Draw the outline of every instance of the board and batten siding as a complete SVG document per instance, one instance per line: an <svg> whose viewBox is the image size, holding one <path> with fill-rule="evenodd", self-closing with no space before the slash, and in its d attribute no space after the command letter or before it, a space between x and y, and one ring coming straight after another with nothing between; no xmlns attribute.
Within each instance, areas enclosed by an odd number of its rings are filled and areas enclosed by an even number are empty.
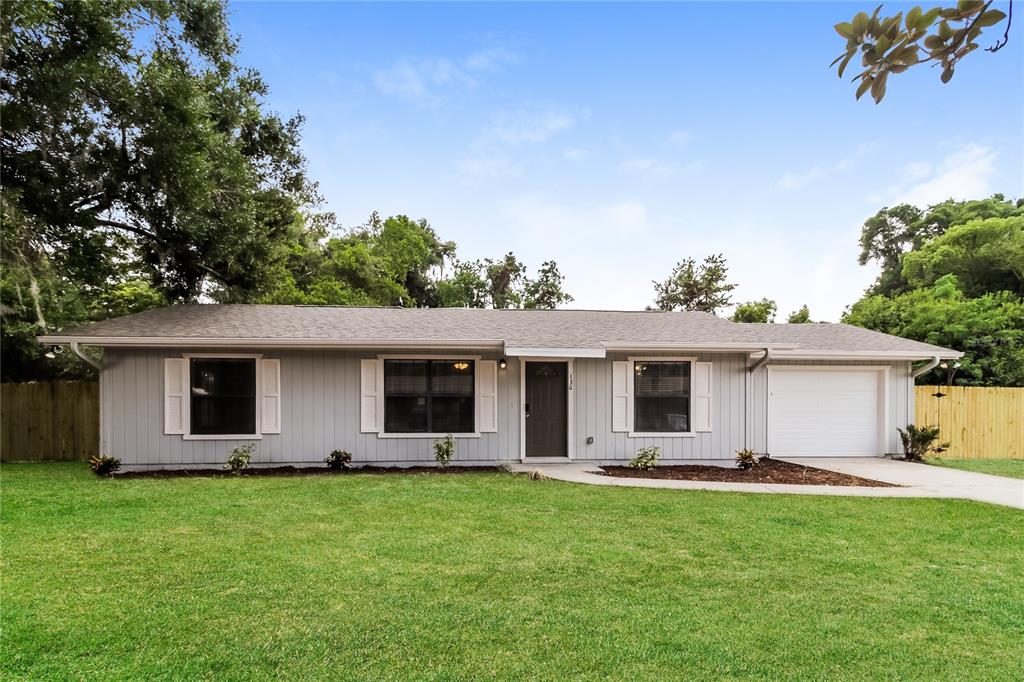
<svg viewBox="0 0 1024 682"><path fill-rule="evenodd" d="M281 359L281 433L265 434L258 440L189 440L163 433L163 359L182 355L165 349L106 349L100 384L101 452L120 458L125 465L178 466L221 465L234 446L255 442L254 464L321 464L329 452L336 449L351 451L355 463L402 465L433 462L432 438L390 438L360 431L360 359L377 357L377 353L350 351L265 351L263 357ZM748 355L733 353L698 353L697 362L712 362L711 431L680 437L634 437L612 430L612 362L628 359L629 353L611 353L605 359L575 358L572 396L576 422L570 434L575 459L614 462L630 460L641 447L660 446L663 462L728 459L745 446L762 453L766 447L767 415L766 368L748 373ZM498 411L497 432L456 439L456 462L468 464L489 464L520 459L520 360L510 358L505 369L498 369ZM913 419L913 388L909 363L774 360L771 365L889 365L887 445L889 452L900 452L897 430ZM494 352L409 352L403 354L442 357L478 355L487 360L498 360ZM673 356L669 353L642 353L646 356Z"/></svg>
<svg viewBox="0 0 1024 682"><path fill-rule="evenodd" d="M885 435L887 450L885 454L902 453L902 448L896 428L903 428L913 420L914 403L913 380L911 374L911 362L852 361L824 360L771 360L770 365L774 367L795 366L847 367L858 366L889 366L888 401L888 431ZM768 396L767 369L762 367L751 374L751 428L752 432L751 449L758 453L766 453L767 443Z"/></svg>
<svg viewBox="0 0 1024 682"><path fill-rule="evenodd" d="M360 359L378 357L374 352L334 351L264 351L263 357L281 359L281 433L265 434L259 440L188 440L179 435L163 434L163 359L182 355L166 350L106 349L100 387L101 412L101 450L120 459L124 465L184 466L222 464L235 446L251 443L257 445L252 459L255 464L321 464L330 451L337 449L351 451L354 463L409 464L434 462L432 438L391 438L360 432ZM519 363L509 362L506 369L498 369L498 432L481 434L477 437L456 437L455 462L466 464L492 463L519 459ZM479 355L484 360L497 360L495 353L455 351L448 353L408 351L405 355L452 356Z"/></svg>
<svg viewBox="0 0 1024 682"><path fill-rule="evenodd" d="M712 362L711 430L684 436L660 437L631 437L627 432L612 432L612 362L626 360L632 355L647 357L689 355L680 353L633 353L609 353L606 359L576 358L575 363L575 455L577 459L599 461L625 461L633 458L640 448L656 446L662 449L661 461L704 460L732 458L736 450L743 448L745 438L744 409L747 356L740 354L697 354L697 362ZM593 436L594 442L588 445L587 438Z"/></svg>

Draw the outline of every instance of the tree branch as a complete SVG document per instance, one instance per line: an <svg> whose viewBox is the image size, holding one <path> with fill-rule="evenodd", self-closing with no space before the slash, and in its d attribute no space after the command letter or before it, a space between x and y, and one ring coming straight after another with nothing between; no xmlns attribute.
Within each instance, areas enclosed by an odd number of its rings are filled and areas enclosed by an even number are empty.
<svg viewBox="0 0 1024 682"><path fill-rule="evenodd" d="M1013 8L1013 0L1009 0L1007 23L1005 31L1002 39L992 46L984 49L987 51L994 53L1003 48L1009 42L1009 32L1012 24Z"/></svg>

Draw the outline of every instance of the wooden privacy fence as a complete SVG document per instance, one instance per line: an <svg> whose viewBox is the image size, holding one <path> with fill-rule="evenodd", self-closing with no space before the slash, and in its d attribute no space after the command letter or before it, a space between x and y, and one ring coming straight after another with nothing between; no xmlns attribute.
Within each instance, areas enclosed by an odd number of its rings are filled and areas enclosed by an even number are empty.
<svg viewBox="0 0 1024 682"><path fill-rule="evenodd" d="M949 450L942 454L946 457L977 458L1024 458L1024 388L1012 388L915 386L915 425L938 425L941 430L941 442L950 442ZM944 397L937 397L935 393L944 393Z"/></svg>
<svg viewBox="0 0 1024 682"><path fill-rule="evenodd" d="M0 457L4 461L80 460L99 453L99 391L97 382L41 382L17 384L0 384Z"/></svg>

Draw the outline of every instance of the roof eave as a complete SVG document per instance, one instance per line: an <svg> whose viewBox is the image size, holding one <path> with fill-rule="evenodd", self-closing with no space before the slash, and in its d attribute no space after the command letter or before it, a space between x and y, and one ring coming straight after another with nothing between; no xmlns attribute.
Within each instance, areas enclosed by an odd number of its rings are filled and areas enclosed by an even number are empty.
<svg viewBox="0 0 1024 682"><path fill-rule="evenodd" d="M773 353L773 359L822 360L901 360L906 361L927 360L935 358L946 359L958 359L965 355L961 352L947 349L928 350L882 351L875 350L859 351L842 350L838 351L823 351L801 350L795 350Z"/></svg>

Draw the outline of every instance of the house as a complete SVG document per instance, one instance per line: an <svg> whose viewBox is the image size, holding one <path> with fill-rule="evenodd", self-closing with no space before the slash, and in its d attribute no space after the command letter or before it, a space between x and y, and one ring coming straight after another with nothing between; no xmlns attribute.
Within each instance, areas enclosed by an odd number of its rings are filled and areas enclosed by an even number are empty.
<svg viewBox="0 0 1024 682"><path fill-rule="evenodd" d="M40 343L100 347L101 449L129 466L178 467L221 464L237 444L256 443L253 462L319 465L332 449L349 450L355 463L406 465L433 462L433 440L451 432L459 464L486 464L516 460L623 462L645 446L660 446L664 462L727 460L744 447L775 456L876 456L900 451L897 430L913 420L913 377L960 352L841 324L738 324L703 313L558 310L422 309L260 305L183 305L157 309L40 337Z"/></svg>

